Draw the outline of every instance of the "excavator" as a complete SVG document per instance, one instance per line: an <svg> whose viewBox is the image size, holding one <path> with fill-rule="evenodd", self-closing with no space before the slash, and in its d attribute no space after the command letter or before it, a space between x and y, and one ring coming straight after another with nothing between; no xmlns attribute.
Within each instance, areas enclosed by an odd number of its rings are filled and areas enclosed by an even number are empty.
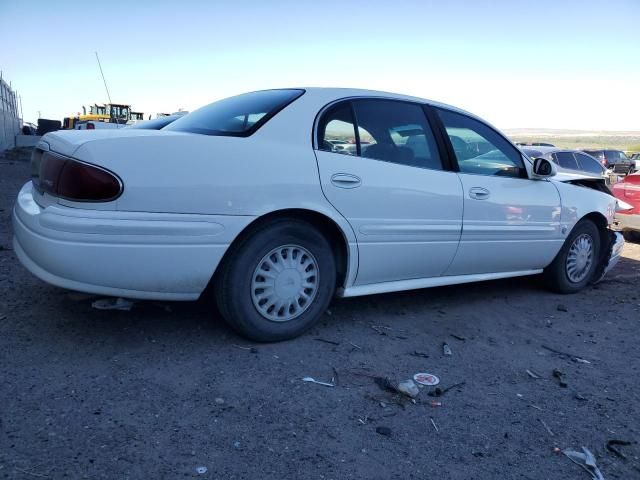
<svg viewBox="0 0 640 480"><path fill-rule="evenodd" d="M121 125L124 125L131 121L143 120L144 116L142 112L133 112L130 105L124 104L114 104L109 103L100 105L96 104L90 107L88 114L85 106L82 107L83 113L79 113L75 116L65 117L63 120L63 129L86 129L105 128L116 128Z"/></svg>

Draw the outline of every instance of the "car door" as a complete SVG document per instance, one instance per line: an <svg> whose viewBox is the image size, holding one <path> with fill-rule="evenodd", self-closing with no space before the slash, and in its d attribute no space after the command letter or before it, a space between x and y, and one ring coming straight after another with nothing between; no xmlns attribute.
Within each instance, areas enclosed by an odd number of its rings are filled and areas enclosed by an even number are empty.
<svg viewBox="0 0 640 480"><path fill-rule="evenodd" d="M322 188L327 200L348 220L358 241L359 263L355 284L362 285L385 282L439 276L447 269L456 252L462 227L462 188L456 172L444 170L440 152L422 106L418 104L382 99L355 99L334 104L322 113L316 129L316 154Z"/></svg>
<svg viewBox="0 0 640 480"><path fill-rule="evenodd" d="M464 212L462 236L457 253L445 275L454 275L507 272L521 272L541 269L550 263L561 247L563 241L560 230L560 218L561 206L559 193L550 181L529 179L522 154L500 134L479 120L461 113L438 108L437 113L459 170L458 174L464 190Z"/></svg>

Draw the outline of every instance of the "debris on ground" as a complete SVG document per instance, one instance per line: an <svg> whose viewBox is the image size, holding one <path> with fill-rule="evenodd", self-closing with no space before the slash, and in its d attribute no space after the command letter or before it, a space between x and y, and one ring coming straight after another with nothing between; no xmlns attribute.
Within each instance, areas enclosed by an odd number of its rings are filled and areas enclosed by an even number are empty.
<svg viewBox="0 0 640 480"><path fill-rule="evenodd" d="M203 466L200 466L196 467L196 473L200 474L204 474L208 471L207 467Z"/></svg>
<svg viewBox="0 0 640 480"><path fill-rule="evenodd" d="M552 374L554 378L558 379L559 385L562 388L567 388L568 386L567 382L564 380L565 376L560 370L556 369L554 369Z"/></svg>
<svg viewBox="0 0 640 480"><path fill-rule="evenodd" d="M449 345L448 345L445 341L442 346L443 351L443 355L448 356L452 355L452 351Z"/></svg>
<svg viewBox="0 0 640 480"><path fill-rule="evenodd" d="M583 453L570 450L563 450L562 453L573 462L588 472L593 480L604 480L604 477L597 466L595 458L591 452L584 446L582 447Z"/></svg>
<svg viewBox="0 0 640 480"><path fill-rule="evenodd" d="M546 423L544 420L540 419L539 420L544 427L550 435L550 436L554 436L554 434L552 430L550 428Z"/></svg>
<svg viewBox="0 0 640 480"><path fill-rule="evenodd" d="M576 355L575 355L555 349L545 345L541 345L541 347L556 354L560 356L578 363L590 364L591 362L590 361Z"/></svg>
<svg viewBox="0 0 640 480"><path fill-rule="evenodd" d="M120 297L116 298L112 297L97 300L92 303L92 307L99 310L111 310L130 311L134 304L134 302L130 300Z"/></svg>
<svg viewBox="0 0 640 480"><path fill-rule="evenodd" d="M225 402L223 398L219 397L218 397L214 399L215 403L219 405L223 405Z"/></svg>
<svg viewBox="0 0 640 480"><path fill-rule="evenodd" d="M433 391L428 393L428 395L434 397L438 397L442 396L449 391L455 388L461 387L465 385L466 382L462 381L464 382L457 383L448 387L444 389L442 389L438 387Z"/></svg>
<svg viewBox="0 0 640 480"><path fill-rule="evenodd" d="M440 382L439 378L435 375L428 373L417 373L413 376L413 380L419 384L427 386L434 386L439 384Z"/></svg>
<svg viewBox="0 0 640 480"><path fill-rule="evenodd" d="M531 378L535 379L539 379L541 378L540 375L539 375L528 369L527 368L526 372Z"/></svg>
<svg viewBox="0 0 640 480"><path fill-rule="evenodd" d="M607 440L606 446L607 450L613 453L617 456L623 459L628 458L622 452L614 446L628 446L633 444L633 442L629 441L615 439Z"/></svg>
<svg viewBox="0 0 640 480"><path fill-rule="evenodd" d="M431 416L430 419L430 420L433 426L437 433L439 433L439 430L435 422Z"/></svg>
<svg viewBox="0 0 640 480"><path fill-rule="evenodd" d="M588 401L588 399L581 394L580 393L576 393L575 395L575 399L582 401Z"/></svg>
<svg viewBox="0 0 640 480"><path fill-rule="evenodd" d="M408 380L401 382L397 382L392 380L387 377L380 377L374 376L372 377L378 386L384 390L402 394L411 398L415 398L419 394L419 390L417 386L413 380Z"/></svg>
<svg viewBox="0 0 640 480"><path fill-rule="evenodd" d="M438 407L442 406L442 403L438 401L431 401L430 403L431 407Z"/></svg>
<svg viewBox="0 0 640 480"><path fill-rule="evenodd" d="M392 433L390 427L380 426L376 428L376 432L381 435L386 436L390 436L391 434Z"/></svg>
<svg viewBox="0 0 640 480"><path fill-rule="evenodd" d="M466 338L462 336L460 336L456 334L450 334L450 336L460 341L466 341Z"/></svg>
<svg viewBox="0 0 640 480"><path fill-rule="evenodd" d="M416 350L411 353L410 354L410 355L418 357L427 358L429 358L429 356L427 353L421 352Z"/></svg>
<svg viewBox="0 0 640 480"><path fill-rule="evenodd" d="M258 349L255 347L251 347L238 345L236 344L232 344L232 346L236 348L250 351L250 353L258 354Z"/></svg>
<svg viewBox="0 0 640 480"><path fill-rule="evenodd" d="M332 383L318 381L311 377L306 377L302 378L302 381L312 383L329 387L334 387L336 386Z"/></svg>
<svg viewBox="0 0 640 480"><path fill-rule="evenodd" d="M563 305L564 304L560 304L557 306L557 310L563 312L568 312L568 310L567 306Z"/></svg>
<svg viewBox="0 0 640 480"><path fill-rule="evenodd" d="M316 338L313 340L321 342L338 346L340 345L340 342L335 341L322 338Z"/></svg>
<svg viewBox="0 0 640 480"><path fill-rule="evenodd" d="M370 325L370 327L380 335L386 336L387 334L387 332L385 330L389 331L394 330L390 327L386 326Z"/></svg>

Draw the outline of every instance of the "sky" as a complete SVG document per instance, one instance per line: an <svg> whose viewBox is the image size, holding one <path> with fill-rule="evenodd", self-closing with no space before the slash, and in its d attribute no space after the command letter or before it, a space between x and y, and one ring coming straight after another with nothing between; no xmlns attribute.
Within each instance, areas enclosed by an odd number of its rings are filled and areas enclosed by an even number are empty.
<svg viewBox="0 0 640 480"><path fill-rule="evenodd" d="M640 0L525 1L447 0L289 1L285 0L201 1L130 1L0 0L0 69L21 96L25 121L35 121L38 117L60 119L94 103L108 102L94 53L98 51L113 103L130 103L134 110L152 114L194 109L230 95L262 89L299 86L350 87L390 91L441 101L473 112L500 128L548 128L640 131Z"/></svg>

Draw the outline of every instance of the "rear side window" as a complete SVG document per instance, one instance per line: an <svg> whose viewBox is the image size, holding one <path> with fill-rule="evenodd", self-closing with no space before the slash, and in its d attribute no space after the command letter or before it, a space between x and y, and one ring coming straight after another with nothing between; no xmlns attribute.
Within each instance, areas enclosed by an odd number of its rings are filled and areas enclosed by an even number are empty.
<svg viewBox="0 0 640 480"><path fill-rule="evenodd" d="M578 170L579 168L573 153L569 152L560 152L552 154L557 164L562 167L567 169Z"/></svg>
<svg viewBox="0 0 640 480"><path fill-rule="evenodd" d="M459 168L460 172L483 175L515 177L521 178L526 176L526 172L520 152L497 132L483 123L468 116L447 110L436 109L451 143Z"/></svg>
<svg viewBox="0 0 640 480"><path fill-rule="evenodd" d="M442 164L434 137L422 107L416 104L389 100L367 99L353 101L354 110L361 143L361 156L367 158L386 161L411 166L442 170Z"/></svg>
<svg viewBox="0 0 640 480"><path fill-rule="evenodd" d="M596 159L584 154L578 153L574 153L577 159L581 170L593 173L601 174L603 172L603 168Z"/></svg>
<svg viewBox="0 0 640 480"><path fill-rule="evenodd" d="M437 145L423 109L420 105L400 101L376 99L360 99L340 103L327 110L318 124L318 149L348 155L358 155L362 157L404 165L432 169L442 169L442 164Z"/></svg>
<svg viewBox="0 0 640 480"><path fill-rule="evenodd" d="M355 131L355 123L353 117L351 105L347 102L344 102L331 107L322 118L318 126L318 148L325 151L349 155L357 155L357 139Z"/></svg>
<svg viewBox="0 0 640 480"><path fill-rule="evenodd" d="M293 89L284 89L282 90L268 90L249 93L227 98L213 103L188 114L163 128L163 130L177 131L217 136L234 136L245 137L251 135L277 113L303 94L305 90Z"/></svg>

